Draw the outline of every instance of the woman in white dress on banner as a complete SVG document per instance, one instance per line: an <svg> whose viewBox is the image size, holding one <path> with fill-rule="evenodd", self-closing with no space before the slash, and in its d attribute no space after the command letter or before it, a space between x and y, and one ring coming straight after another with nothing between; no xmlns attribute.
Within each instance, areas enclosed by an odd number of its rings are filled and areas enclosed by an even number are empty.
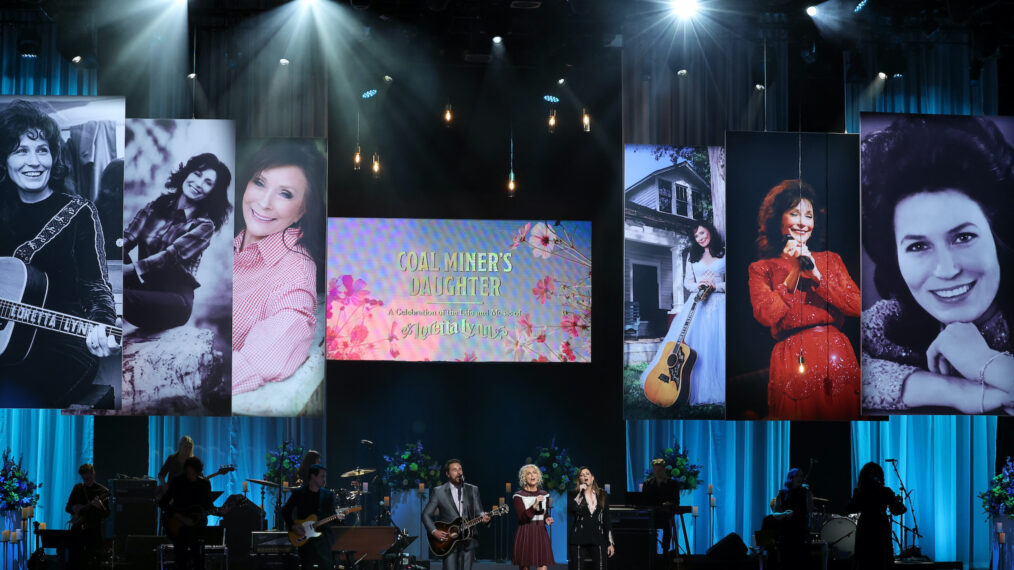
<svg viewBox="0 0 1014 570"><path fill-rule="evenodd" d="M691 373L689 402L691 406L707 404L725 405L725 378L726 266L724 241L711 222L701 220L691 236L694 242L691 247L683 285L691 294L671 324L669 330L661 344L664 349L666 342L677 341L693 304L693 299L700 287L706 285L714 288L706 299L698 304L693 320L683 342L697 352L697 360ZM643 388L648 374L661 358L666 356L660 349L641 376L641 384Z"/></svg>

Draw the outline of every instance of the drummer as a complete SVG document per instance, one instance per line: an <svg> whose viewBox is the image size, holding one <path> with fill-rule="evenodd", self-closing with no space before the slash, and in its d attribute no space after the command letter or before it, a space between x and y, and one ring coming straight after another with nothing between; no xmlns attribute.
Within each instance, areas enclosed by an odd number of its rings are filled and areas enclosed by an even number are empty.
<svg viewBox="0 0 1014 570"><path fill-rule="evenodd" d="M780 526L777 538L778 548L783 568L803 568L808 555L807 543L809 538L809 521L810 515L813 511L813 496L808 486L803 484L803 474L799 468L791 468L786 475L783 487L773 501L772 510L781 513L792 514Z"/></svg>

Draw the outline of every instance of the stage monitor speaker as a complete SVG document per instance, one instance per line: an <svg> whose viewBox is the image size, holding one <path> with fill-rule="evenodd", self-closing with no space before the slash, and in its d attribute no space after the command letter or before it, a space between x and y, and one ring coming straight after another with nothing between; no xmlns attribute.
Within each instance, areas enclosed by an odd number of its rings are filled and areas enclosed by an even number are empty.
<svg viewBox="0 0 1014 570"><path fill-rule="evenodd" d="M735 533L731 533L720 540L707 550L706 554L709 559L734 560L738 560L745 559L748 554L748 549L740 536Z"/></svg>

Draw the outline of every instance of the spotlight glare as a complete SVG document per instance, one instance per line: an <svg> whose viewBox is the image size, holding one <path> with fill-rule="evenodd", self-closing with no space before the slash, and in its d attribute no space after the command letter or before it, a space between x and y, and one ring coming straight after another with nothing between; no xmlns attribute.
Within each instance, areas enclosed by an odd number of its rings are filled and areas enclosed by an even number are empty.
<svg viewBox="0 0 1014 570"><path fill-rule="evenodd" d="M670 6L673 13L679 20L687 20L691 19L696 15L698 8L698 4L697 0L671 0Z"/></svg>
<svg viewBox="0 0 1014 570"><path fill-rule="evenodd" d="M882 80L883 80L887 79L888 75L884 72L878 72L877 77Z"/></svg>
<svg viewBox="0 0 1014 570"><path fill-rule="evenodd" d="M279 64L282 66L287 66L290 64L290 60L286 59L287 58L282 58L279 60Z"/></svg>
<svg viewBox="0 0 1014 570"><path fill-rule="evenodd" d="M82 57L78 55L79 56L74 56L71 61L74 63L79 63L82 61Z"/></svg>
<svg viewBox="0 0 1014 570"><path fill-rule="evenodd" d="M806 12L808 16L813 17L817 16L818 12L818 7L812 5L806 8Z"/></svg>
<svg viewBox="0 0 1014 570"><path fill-rule="evenodd" d="M757 83L754 87L756 91L763 91L767 88L762 84Z"/></svg>
<svg viewBox="0 0 1014 570"><path fill-rule="evenodd" d="M504 41L503 40L502 36L498 35L494 35L496 36L493 36L492 41L494 44L500 44Z"/></svg>
<svg viewBox="0 0 1014 570"><path fill-rule="evenodd" d="M562 77L558 79L557 83L560 85L564 85L566 81L564 77L563 79Z"/></svg>
<svg viewBox="0 0 1014 570"><path fill-rule="evenodd" d="M903 77L903 74L901 73L896 73L891 76L895 79L898 79Z"/></svg>
<svg viewBox="0 0 1014 570"><path fill-rule="evenodd" d="M393 82L393 77L389 75L384 75L383 80L384 78L385 83L387 83L389 84Z"/></svg>
<svg viewBox="0 0 1014 570"><path fill-rule="evenodd" d="M583 109L582 116L582 127L584 132L590 132L591 128L590 127L590 116L585 108Z"/></svg>
<svg viewBox="0 0 1014 570"><path fill-rule="evenodd" d="M361 96L364 99L368 99L373 97L376 96L378 92L377 89L370 89L365 91L364 91Z"/></svg>
<svg viewBox="0 0 1014 570"><path fill-rule="evenodd" d="M855 7L853 13L857 14L863 10L867 4L869 0L861 0Z"/></svg>
<svg viewBox="0 0 1014 570"><path fill-rule="evenodd" d="M553 95L547 94L548 95L544 95L543 99L547 102L554 104L559 102L560 100L559 98Z"/></svg>
<svg viewBox="0 0 1014 570"><path fill-rule="evenodd" d="M688 70L686 69L681 69L677 71L677 75L680 77L684 77L688 75Z"/></svg>
<svg viewBox="0 0 1014 570"><path fill-rule="evenodd" d="M187 75L187 78L192 80L195 79L196 79L196 73L194 72L192 72Z"/></svg>

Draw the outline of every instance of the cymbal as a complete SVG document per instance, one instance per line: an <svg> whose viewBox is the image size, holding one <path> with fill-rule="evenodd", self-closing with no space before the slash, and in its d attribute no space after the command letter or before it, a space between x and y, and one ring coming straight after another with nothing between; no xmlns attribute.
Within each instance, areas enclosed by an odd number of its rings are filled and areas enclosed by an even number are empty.
<svg viewBox="0 0 1014 570"><path fill-rule="evenodd" d="M265 486L270 487L279 487L281 486L277 483L269 481L257 479L246 479L246 481Z"/></svg>
<svg viewBox="0 0 1014 570"><path fill-rule="evenodd" d="M828 499L816 497L815 497L814 496L813 501L819 503L828 503L831 501Z"/></svg>
<svg viewBox="0 0 1014 570"><path fill-rule="evenodd" d="M358 477L377 471L374 469L369 468L365 469L356 469L348 471L339 476L343 478L352 477Z"/></svg>

